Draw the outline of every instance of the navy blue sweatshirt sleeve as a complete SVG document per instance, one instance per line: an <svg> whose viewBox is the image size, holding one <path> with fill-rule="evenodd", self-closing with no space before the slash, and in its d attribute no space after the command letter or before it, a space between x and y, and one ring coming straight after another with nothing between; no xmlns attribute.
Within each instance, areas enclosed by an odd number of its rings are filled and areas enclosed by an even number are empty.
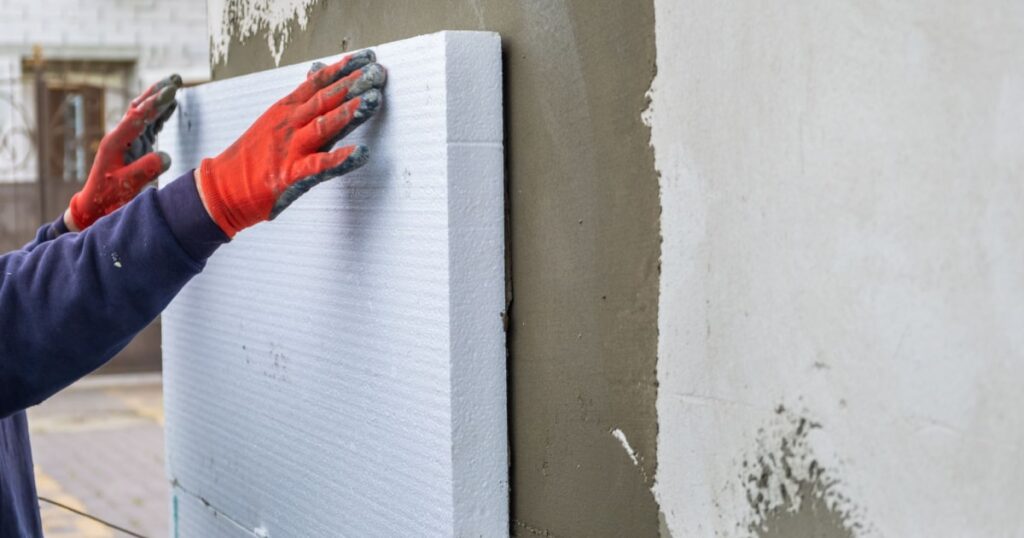
<svg viewBox="0 0 1024 538"><path fill-rule="evenodd" d="M80 233L60 233L63 224L54 223L41 228L35 240L24 248L0 257L0 417L6 417L43 400L107 362L162 311L183 286L204 267L206 259L228 239L208 215L201 204L191 171L160 190L148 189L130 203Z"/></svg>
<svg viewBox="0 0 1024 538"><path fill-rule="evenodd" d="M51 223L48 223L39 228L34 239L29 243L22 247L22 251L30 251L40 244L52 240L61 235L70 232L65 223L62 215Z"/></svg>

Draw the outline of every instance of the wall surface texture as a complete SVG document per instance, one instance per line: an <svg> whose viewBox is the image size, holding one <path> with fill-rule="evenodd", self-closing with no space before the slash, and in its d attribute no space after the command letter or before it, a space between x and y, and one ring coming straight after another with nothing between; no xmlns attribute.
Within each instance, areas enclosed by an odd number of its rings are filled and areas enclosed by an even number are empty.
<svg viewBox="0 0 1024 538"><path fill-rule="evenodd" d="M1019 1L770 3L657 0L657 72L649 115L662 189L663 266L659 312L659 468L655 492L674 536L1018 536L1024 533L1024 472L1020 464L1024 421L1024 210L1024 7Z"/></svg>
<svg viewBox="0 0 1024 538"><path fill-rule="evenodd" d="M226 16L212 39L231 38L213 73L220 78L445 28L498 30L504 47L511 291L509 350L513 532L524 535L581 536L914 536L1017 535L1024 531L1017 507L1024 501L1018 448L1024 438L1019 382L1024 376L1024 180L1024 62L1024 12L1017 2L763 3L666 0L627 2L374 1L314 1L301 17L265 23L263 31L243 32ZM237 9L253 2L225 0L216 9Z"/></svg>
<svg viewBox="0 0 1024 538"><path fill-rule="evenodd" d="M555 536L649 536L657 533L658 515L651 488L656 464L655 375L656 323L659 245L657 184L648 129L640 119L654 72L653 6L646 2L584 1L570 2L451 1L445 2L345 0L314 3L307 14L282 27L271 14L249 14L241 18L269 16L267 28L285 28L289 36L281 57L282 65L444 29L484 29L500 32L504 54L505 114L512 295L508 329L513 531L522 535L550 532ZM242 42L230 11L212 37L216 44L222 33L233 35L224 63L213 64L215 79L274 67L275 58L265 29ZM260 3L233 0L211 4L213 10L244 10ZM623 437L635 452L624 450Z"/></svg>

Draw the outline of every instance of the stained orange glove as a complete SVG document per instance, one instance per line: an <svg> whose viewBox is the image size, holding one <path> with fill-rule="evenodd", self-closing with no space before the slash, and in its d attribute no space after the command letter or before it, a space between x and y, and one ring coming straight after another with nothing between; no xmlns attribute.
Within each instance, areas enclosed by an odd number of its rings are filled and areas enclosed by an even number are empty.
<svg viewBox="0 0 1024 538"><path fill-rule="evenodd" d="M376 63L373 51L363 51L346 57L332 65L315 64L305 81L292 92L265 111L241 137L217 157L203 160L196 175L197 185L205 206L213 219L229 238L239 231L262 221L273 219L296 199L317 184L355 169L366 162L370 154L366 146L346 146L330 151L333 144L371 117L382 101L380 89L386 81L386 71Z"/></svg>
<svg viewBox="0 0 1024 538"><path fill-rule="evenodd" d="M156 179L170 164L170 157L164 152L153 153L152 149L157 135L165 122L175 110L175 93L183 83L179 75L172 75L153 85L130 103L128 110L119 124L101 140L98 151L86 183L82 190L74 195L69 206L70 223L65 220L71 229L83 230L100 218L116 210L134 198L146 184Z"/></svg>

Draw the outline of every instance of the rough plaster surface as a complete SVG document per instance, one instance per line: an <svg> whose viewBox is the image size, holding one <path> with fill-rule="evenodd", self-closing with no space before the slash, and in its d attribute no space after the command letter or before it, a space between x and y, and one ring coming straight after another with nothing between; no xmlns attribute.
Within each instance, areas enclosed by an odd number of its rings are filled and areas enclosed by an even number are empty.
<svg viewBox="0 0 1024 538"><path fill-rule="evenodd" d="M308 25L307 10L314 0L208 0L207 5L211 63L227 61L232 40L246 41L261 32L265 34L266 45L276 64L279 65L284 48L290 37L293 24L298 26L299 32Z"/></svg>
<svg viewBox="0 0 1024 538"><path fill-rule="evenodd" d="M652 536L658 533L658 509L650 490L656 471L655 379L659 243L659 200L648 129L640 119L654 72L654 13L650 0L620 2L611 0L549 1L459 0L443 3L408 0L329 0L312 5L305 30L295 21L280 63L306 62L316 56L444 29L485 29L501 32L503 49L512 300L509 319L509 366L513 532L527 536ZM244 42L233 38L228 61L212 66L217 79L275 66L263 32ZM620 438L625 438L633 452L626 451Z"/></svg>
<svg viewBox="0 0 1024 538"><path fill-rule="evenodd" d="M668 532L675 536L1014 536L1024 534L1024 469L1020 464L1024 419L1020 382L1024 377L1024 129L1024 7L1013 1L947 2L766 3L656 0L658 72L649 115L662 192L662 273L659 312L658 474L655 488Z"/></svg>
<svg viewBox="0 0 1024 538"><path fill-rule="evenodd" d="M500 42L496 33L445 32L374 47L390 74L383 111L344 141L370 145L371 162L356 172L312 190L272 222L244 232L214 255L203 274L190 283L164 314L164 367L169 475L174 484L177 528L186 536L499 536L508 530L507 431L503 310L505 306ZM180 110L162 135L177 167L164 177L173 177L226 147L264 110L304 78L307 65L296 65L190 89L179 93Z"/></svg>

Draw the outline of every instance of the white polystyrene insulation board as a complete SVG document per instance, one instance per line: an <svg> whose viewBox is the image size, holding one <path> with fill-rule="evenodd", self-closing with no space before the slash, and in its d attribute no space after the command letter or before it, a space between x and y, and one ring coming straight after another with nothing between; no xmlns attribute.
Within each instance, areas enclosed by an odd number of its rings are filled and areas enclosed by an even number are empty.
<svg viewBox="0 0 1024 538"><path fill-rule="evenodd" d="M190 282L163 315L163 338L168 474L174 486L172 526L180 536L507 536L508 514L504 309L503 167L500 36L486 32L444 32L373 47L389 74L382 110L342 143L364 143L372 149L369 164L351 174L316 187L271 222L246 230L214 254L203 273ZM171 153L175 168L163 177L174 178L227 147L259 114L303 80L309 65L294 65L180 91L180 109L161 134L162 149Z"/></svg>

